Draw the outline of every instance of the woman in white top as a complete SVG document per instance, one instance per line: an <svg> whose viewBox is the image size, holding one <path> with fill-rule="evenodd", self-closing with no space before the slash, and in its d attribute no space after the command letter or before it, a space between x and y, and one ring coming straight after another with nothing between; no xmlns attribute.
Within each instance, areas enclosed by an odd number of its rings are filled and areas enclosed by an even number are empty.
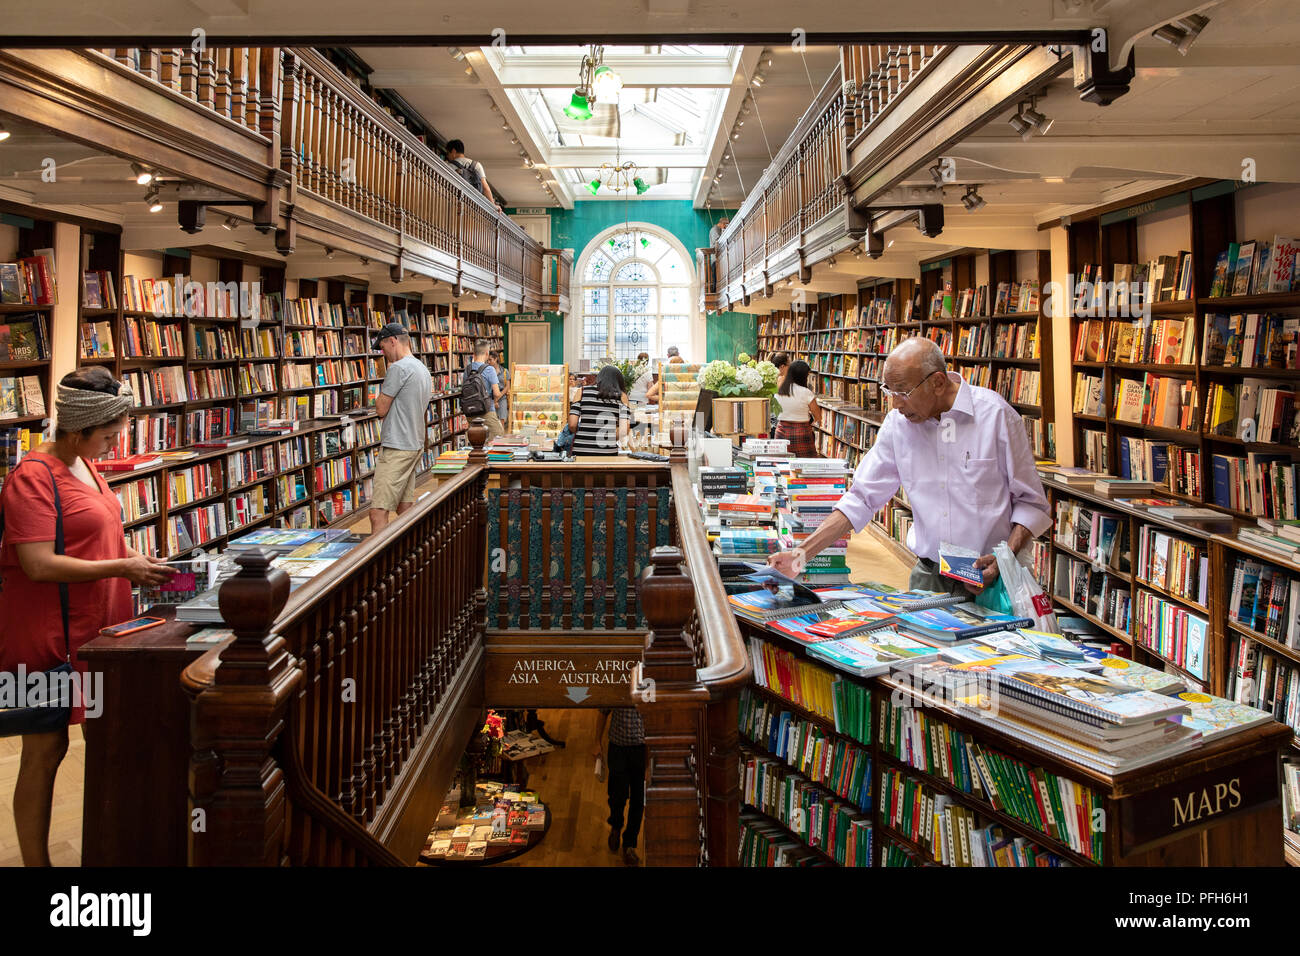
<svg viewBox="0 0 1300 956"><path fill-rule="evenodd" d="M788 454L793 457L806 458L821 457L817 451L812 425L819 420L820 412L814 392L807 387L810 366L801 360L791 363L775 397L781 408L774 437L789 441Z"/></svg>

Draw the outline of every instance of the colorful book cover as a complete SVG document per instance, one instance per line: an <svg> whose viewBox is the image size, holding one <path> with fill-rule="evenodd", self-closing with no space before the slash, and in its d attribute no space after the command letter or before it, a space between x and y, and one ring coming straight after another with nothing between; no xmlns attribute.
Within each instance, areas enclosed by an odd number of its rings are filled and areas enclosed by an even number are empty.
<svg viewBox="0 0 1300 956"><path fill-rule="evenodd" d="M892 664L915 663L937 659L938 651L922 644L892 629L882 629L869 634L821 642L811 645L807 651L811 655L857 675L864 676L886 672Z"/></svg>
<svg viewBox="0 0 1300 956"><path fill-rule="evenodd" d="M978 552L966 548L962 548L947 542L942 542L938 551L940 575L945 577L983 588L983 572L974 564L981 556Z"/></svg>

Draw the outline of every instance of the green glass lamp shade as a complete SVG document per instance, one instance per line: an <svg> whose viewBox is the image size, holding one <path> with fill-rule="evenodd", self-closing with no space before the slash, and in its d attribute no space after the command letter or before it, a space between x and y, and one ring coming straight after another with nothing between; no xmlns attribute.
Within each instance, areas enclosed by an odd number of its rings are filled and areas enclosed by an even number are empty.
<svg viewBox="0 0 1300 956"><path fill-rule="evenodd" d="M592 195L596 195L601 185L600 179L594 179L585 185L586 187Z"/></svg>
<svg viewBox="0 0 1300 956"><path fill-rule="evenodd" d="M587 95L581 90L575 90L571 98L570 104L563 109L564 114L571 119L581 121L589 120L592 114Z"/></svg>
<svg viewBox="0 0 1300 956"><path fill-rule="evenodd" d="M632 181L638 195L645 193L649 187L641 177L637 177Z"/></svg>

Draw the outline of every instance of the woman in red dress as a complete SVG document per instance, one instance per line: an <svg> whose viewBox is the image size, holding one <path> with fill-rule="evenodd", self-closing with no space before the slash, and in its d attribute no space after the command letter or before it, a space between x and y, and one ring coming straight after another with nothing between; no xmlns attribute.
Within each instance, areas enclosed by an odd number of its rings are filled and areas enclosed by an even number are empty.
<svg viewBox="0 0 1300 956"><path fill-rule="evenodd" d="M160 559L139 554L126 545L119 501L90 463L112 448L135 401L130 392L101 367L89 367L66 375L58 386L56 438L29 452L5 480L0 500L5 522L0 551L0 671L12 673L22 664L28 672L49 670L65 661L65 644L58 584L69 584L69 644L75 669L85 675L86 667L76 652L102 628L132 617L131 584L158 585L172 572ZM21 762L12 802L20 848L25 865L49 865L48 838L55 777L68 746L67 727L55 731L23 735ZM58 486L64 535L64 555L55 554L55 514L51 476ZM81 723L85 708L73 707L72 722ZM103 702L87 700L98 711Z"/></svg>

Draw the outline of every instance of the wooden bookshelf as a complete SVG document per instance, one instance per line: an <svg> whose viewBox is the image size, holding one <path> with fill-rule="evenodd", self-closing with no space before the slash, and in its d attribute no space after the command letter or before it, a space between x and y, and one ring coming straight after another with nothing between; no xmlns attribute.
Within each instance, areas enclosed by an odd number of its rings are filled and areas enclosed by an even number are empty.
<svg viewBox="0 0 1300 956"><path fill-rule="evenodd" d="M23 444L39 444L42 435L50 431L55 393L52 372L54 304L36 304L32 302L2 302L0 306L0 326L4 326L4 348L0 350L0 378L6 381L0 391L0 480L7 471L13 452ZM14 226L13 243L6 248L0 248L0 263L18 263L18 283L23 281L20 260L33 257L37 249L54 249L54 221L28 218L26 209L18 215L5 217L5 225ZM15 345L10 325L25 328L30 323L32 354L12 354ZM56 281L68 274L52 275L55 296L77 296L77 286ZM0 213L8 213L9 207L0 203ZM9 288L10 295L18 292L16 284ZM55 261L56 273L60 265L69 265ZM36 404L38 390L40 406ZM25 285L22 294L27 295Z"/></svg>
<svg viewBox="0 0 1300 956"><path fill-rule="evenodd" d="M1291 392L1300 381L1300 362L1284 340L1300 323L1300 291L1210 296L1218 256L1239 239L1271 242L1273 235L1238 237L1238 223L1244 214L1240 205L1249 192L1233 182L1210 182L1170 196L1136 197L1128 209L1074 217L1069 234L1069 272L1078 276L1086 265L1100 265L1102 282L1114 282L1116 264L1146 262L1160 256L1186 260L1191 270L1169 291L1174 299L1151 301L1151 325L1162 329L1185 318L1191 335L1191 352L1164 362L1142 362L1116 353L1123 348L1124 327L1136 321L1106 297L1099 307L1085 308L1071 296L1072 389L1083 375L1101 378L1101 414L1074 414L1075 463L1105 473L1123 475L1139 446L1125 439L1146 441L1155 459L1170 462L1171 493L1244 517L1268 513L1264 509L1237 507L1216 483L1216 455L1221 466L1242 458L1248 473L1255 470L1247 457L1262 452L1283 458L1292 466L1300 462L1300 446L1279 426L1280 441L1261 441L1254 433L1255 419L1234 415L1221 423L1214 421L1216 386L1238 391L1246 380L1259 379L1267 386ZM1254 367L1223 357L1207 343L1207 332L1215 315L1259 321L1261 330L1270 316L1277 316L1283 350ZM1125 380L1144 384L1141 395L1149 401L1153 375L1184 391L1177 401L1182 417L1173 425L1127 420L1119 406ZM1094 348L1080 343L1080 330L1085 322L1093 323ZM1136 401L1137 386L1128 386Z"/></svg>

